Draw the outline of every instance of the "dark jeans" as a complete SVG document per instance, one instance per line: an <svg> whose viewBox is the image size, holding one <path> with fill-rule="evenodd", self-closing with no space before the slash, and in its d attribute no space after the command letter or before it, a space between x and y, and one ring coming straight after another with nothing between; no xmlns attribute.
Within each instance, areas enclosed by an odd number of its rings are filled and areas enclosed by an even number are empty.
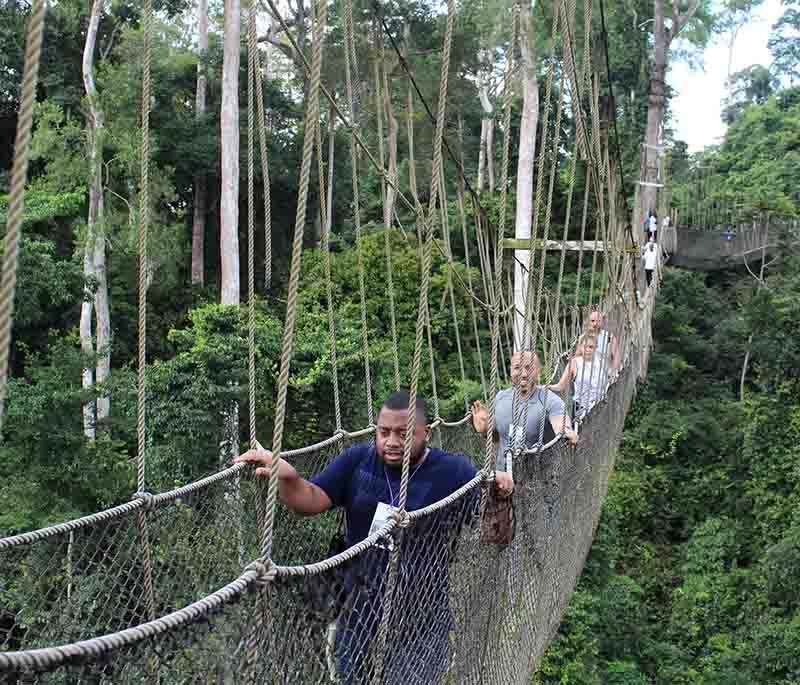
<svg viewBox="0 0 800 685"><path fill-rule="evenodd" d="M648 286L650 286L652 281L653 273L654 270L650 269L645 269L646 282Z"/></svg>

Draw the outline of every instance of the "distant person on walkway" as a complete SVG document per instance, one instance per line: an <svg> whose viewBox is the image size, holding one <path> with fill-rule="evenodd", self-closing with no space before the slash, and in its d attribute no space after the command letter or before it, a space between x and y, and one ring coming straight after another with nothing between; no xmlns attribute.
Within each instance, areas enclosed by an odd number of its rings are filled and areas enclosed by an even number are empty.
<svg viewBox="0 0 800 685"><path fill-rule="evenodd" d="M653 241L657 241L658 223L658 219L656 213L651 212L649 219L649 224L648 229L649 235L649 239Z"/></svg>
<svg viewBox="0 0 800 685"><path fill-rule="evenodd" d="M473 503L445 508L406 530L391 621L402 624L403 639L389 642L384 662L383 685L402 685L413 682L439 684L450 664L449 634L453 626L449 605L448 549L457 531L476 510L479 488L474 489ZM345 510L347 547L353 546L384 526L397 509L400 492L405 437L410 399L408 392L398 390L387 399L379 412L374 442L354 445L335 458L324 470L307 481L284 459L278 459L278 493L281 501L292 511L307 515L317 515L337 506ZM344 684L359 685L370 682L373 670L370 650L381 621L384 598L384 582L392 541L387 538L385 545L372 547L353 561L345 580L349 608L338 620L335 651L338 670ZM472 480L478 471L468 458L428 446L430 432L424 399L416 398L417 419L412 444L406 510L422 509L448 496ZM256 476L268 478L273 459L271 452L257 448L241 455L234 461L256 465ZM509 495L513 486L506 474L496 474L501 496Z"/></svg>
<svg viewBox="0 0 800 685"><path fill-rule="evenodd" d="M596 337L596 352L602 358L606 358L606 365L611 367L612 372L617 372L621 365L621 352L619 339L604 327L604 318L601 312L597 309L593 309L589 316L587 329L584 333Z"/></svg>
<svg viewBox="0 0 800 685"><path fill-rule="evenodd" d="M572 428L570 417L566 415L563 400L543 386L539 385L540 363L537 353L530 351L513 353L511 369L512 388L502 390L496 395L494 437L496 445L496 469L498 473L509 470L506 459L509 450L532 447L536 444L549 442L546 429L548 423L554 436L563 432L565 438L573 445L577 445L578 435ZM488 428L488 410L479 400L472 404L473 427L478 433L485 434ZM522 420L525 403L527 407L526 424L524 430L514 422ZM515 389L518 394L518 406L514 406Z"/></svg>
<svg viewBox="0 0 800 685"><path fill-rule="evenodd" d="M663 217L662 222L662 229L665 230L669 228L670 224L670 217L668 214Z"/></svg>
<svg viewBox="0 0 800 685"><path fill-rule="evenodd" d="M643 257L644 267L647 285L651 286L654 271L657 269L659 262L659 251L658 246L652 239L645 247L643 251Z"/></svg>
<svg viewBox="0 0 800 685"><path fill-rule="evenodd" d="M563 394L567 389L569 382L573 382L574 392L573 396L574 406L574 416L578 419L582 419L591 409L605 395L609 380L609 368L607 363L597 352L597 336L591 333L586 333L577 346L575 354L565 368L558 383L548 386L550 390Z"/></svg>

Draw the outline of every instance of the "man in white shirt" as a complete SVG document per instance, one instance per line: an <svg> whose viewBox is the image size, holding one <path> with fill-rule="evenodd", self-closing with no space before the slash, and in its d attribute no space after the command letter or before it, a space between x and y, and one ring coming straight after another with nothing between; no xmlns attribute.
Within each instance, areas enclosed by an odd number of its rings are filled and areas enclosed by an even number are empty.
<svg viewBox="0 0 800 685"><path fill-rule="evenodd" d="M654 272L658 267L660 255L658 245L652 240L644 247L642 258L643 258L646 280L648 287L651 284Z"/></svg>

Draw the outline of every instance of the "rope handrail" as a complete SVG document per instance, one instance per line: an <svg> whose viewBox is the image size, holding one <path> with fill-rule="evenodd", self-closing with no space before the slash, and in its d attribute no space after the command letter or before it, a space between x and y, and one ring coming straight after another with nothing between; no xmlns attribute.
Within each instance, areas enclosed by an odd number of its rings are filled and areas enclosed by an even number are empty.
<svg viewBox="0 0 800 685"><path fill-rule="evenodd" d="M38 671L51 670L80 659L96 658L114 650L150 639L198 620L234 601L255 584L261 575L261 571L255 568L248 568L236 579L210 595L187 606L164 616L150 620L145 623L113 633L74 643L40 649L6 652L0 651L0 672L12 673L24 669Z"/></svg>
<svg viewBox="0 0 800 685"><path fill-rule="evenodd" d="M543 626L534 626L544 636L562 610L590 544L615 452L604 438L619 435L634 386L631 379L646 368L650 333L645 329L652 316L660 274L635 313L629 312L625 288L636 287L621 273L626 256L615 241L622 231L607 141L603 139L599 116L599 82L591 83L591 62L588 55L591 2L587 4L584 64L575 64L570 29L574 34L575 0L559 0L553 16L552 52L545 91L543 137L538 157L532 240L525 265L525 300L519 306L514 296L509 303L505 295L504 276L510 276L501 241L507 224L513 78L518 68L515 46L531 17L515 3L513 33L505 69L503 167L498 231L491 231L479 199L464 175L463 154L459 161L451 151L444 134L456 0L449 0L432 150L430 198L426 212L417 195L413 180L413 203L401 192L397 177L387 171L382 150L378 162L355 129L356 112L352 71L357 71L351 0L343 0L349 115L347 119L321 81L322 39L330 35L326 26L327 2L315 0L311 16L311 59L309 60L270 0L267 1L310 77L272 449L275 454L265 494L264 482L243 479L245 464L229 466L198 480L155 495L145 491L145 288L142 278L146 258L148 199L149 44L151 37L151 0L145 0L145 73L143 78L137 493L132 501L92 515L0 540L0 551L69 534L69 539L42 551L50 557L44 570L34 565L41 548L8 557L24 571L10 601L14 613L11 631L0 626L0 647L62 643L60 646L0 653L0 670L51 670L62 666L81 666L83 661L95 661L104 670L112 652L122 661L140 660L148 682L168 681L176 660L148 640L166 635L237 602L250 589L258 591L245 612L228 611L232 631L219 630L207 644L211 651L234 640L247 649L244 681L258 682L259 661L272 650L288 626L299 633L298 645L305 641L319 650L319 637L313 631L296 631L301 623L292 624L292 611L304 616L313 600L302 593L310 589L290 583L287 591L276 580L317 576L324 593L328 583L351 583L349 576L325 574L364 554L364 561L373 564L370 590L382 593L374 598L370 630L372 672L364 680L376 685L384 681L384 669L392 670L391 636L404 612L418 612L424 606L405 607L402 592L408 582L402 561L406 552L420 555L433 571L418 590L420 599L449 590L447 577L458 572L459 589L470 593L465 600L489 604L487 593L516 595L512 602L531 600L528 583L547 583L550 603ZM412 363L409 365L411 392L396 513L369 536L337 554L321 550L337 519L328 515L311 525L278 510L278 457L310 457L296 462L304 476L326 464L348 439L367 438L375 432L364 285L365 269L361 255L357 149L362 149L386 187L393 187L398 201L414 212L419 243L420 284ZM343 429L338 397L336 398L336 432L322 440L290 450L281 449L287 411L289 372L295 345L293 340L311 168L316 147L320 192L319 209L328 240L334 205L330 196L326 198L319 96L330 100L329 145L333 144L335 116L346 125L350 134L369 426L349 433ZM531 436L514 446L520 458L519 499L528 507L521 519L540 519L483 568L474 561L482 558L483 528L494 480L493 432L501 358L503 378L507 376L505 355L515 350L508 325L521 314L553 381L568 356L575 353L580 331L578 297L587 220L595 225L588 302L605 312L607 307L624 306L625 321L617 325L623 340L624 361L618 373L603 385L602 396L576 418L575 427L581 426L586 417L598 417L584 426L582 444L568 450L564 439L570 424L544 444L543 431L548 409L546 398L540 418L540 442L530 447ZM481 355L475 305L487 313L492 337L489 393L480 359L483 396L489 404L488 429L484 437L470 430L471 411L451 422L440 416L434 324L440 324L448 295L457 345L462 386L468 388L452 281L456 280L468 295L478 352ZM416 394L421 378L423 347L427 341L433 418L429 426L444 449L440 428L463 429L470 447L453 442L446 452L462 452L481 460L484 466L466 483L425 507L408 498L413 434L416 422ZM575 306L560 307L569 219L564 223L555 308L544 280L556 178L560 178L561 120L568 102L573 107L577 132L570 172L570 213L579 152L586 156L584 207ZM250 305L249 352L250 445L256 444L254 326L255 120L258 117L265 202L268 194L263 107L253 4L249 7L248 91L248 292ZM463 205L465 191L472 203L485 302L475 294L468 270L465 280L456 268L450 243L445 153L455 162L458 172L458 200L467 252L466 221ZM432 250L438 250L447 262L442 271L447 280L438 312L430 307ZM553 100L558 27L563 26L568 36L569 64L560 71L557 101ZM543 567L537 553L549 555L547 573L514 586L516 555L529 555L522 561L535 574ZM102 610L88 609L84 623L85 600L96 602L97 594L112 582L120 597ZM389 283L395 385L401 385L392 282ZM517 615L495 625L495 618L485 622L502 633L530 626L530 616ZM27 575L27 567L39 570L42 578L60 577L44 601L35 582ZM74 531L136 514L137 530L127 523L98 529L75 540ZM274 565L277 544L288 545L284 559L303 560L328 555L315 564ZM389 232L396 224L404 231L395 208L393 221L386 219L385 252L391 281L392 256ZM325 634L329 675L338 667L330 663L338 657L329 622ZM190 644L175 644L176 654L193 655L195 632L180 633ZM327 279L329 332L335 338L329 265ZM387 74L376 73L378 114L381 115L381 87L388 92ZM237 654L219 650L218 662L236 669ZM53 627L45 625L61 599L66 599L62 620L53 620ZM47 627L31 631L18 641L14 629L39 623ZM528 665L540 655L547 638L532 643ZM188 669L205 669L200 648ZM574 554L573 565L561 574L563 553ZM470 508L480 487L480 518ZM540 261L534 268L540 228L543 236ZM564 535L575 535L575 525L581 525L582 536L568 542ZM399 49L381 15L382 26L399 55ZM363 553L377 546L387 549L388 555ZM265 668L297 671L266 660ZM591 496L579 501L577 489L591 489ZM554 131L549 135L551 109L556 105ZM404 55L399 56L408 76L414 78ZM635 341L623 336L638 325ZM144 653L124 648L145 643ZM329 153L328 179L333 173L333 153ZM581 84L590 92L585 102L580 96ZM116 666L111 666L104 677L116 677ZM178 587L187 574L193 576L186 587ZM473 546L474 560L461 545ZM571 383L564 398L572 404ZM441 222L442 240L433 238ZM604 251L600 258L597 238L603 241ZM521 425L527 426L527 401ZM119 575L122 564L129 565L125 576ZM494 565L507 559L509 569ZM269 282L270 258L264 267ZM538 457L552 449L553 458ZM482 442L482 449L473 449L474 442ZM534 534L545 542L525 538ZM455 371L448 380L456 386ZM480 657L478 669L487 667ZM247 635L240 640L238 627Z"/></svg>
<svg viewBox="0 0 800 685"><path fill-rule="evenodd" d="M100 523L104 523L137 511L145 506L145 500L137 498L123 504L85 516L31 531L11 536L0 538L0 550L6 550L17 546L32 544L56 536L62 535Z"/></svg>
<svg viewBox="0 0 800 685"><path fill-rule="evenodd" d="M228 480L247 470L245 464L235 464L188 484L152 495L149 502L137 497L128 502L87 515L23 533L0 538L0 549L6 549L22 545L35 543L50 538L116 519L148 506L157 507L198 491L222 481ZM323 449L335 444L341 440L365 437L374 433L376 426L369 426L359 430L338 432L318 442L298 448L282 451L282 457L296 457ZM440 427L459 427L471 418L471 413L452 422L438 417L430 424L432 429Z"/></svg>
<svg viewBox="0 0 800 685"><path fill-rule="evenodd" d="M40 671L50 670L85 659L94 659L129 646L146 641L170 631L189 625L236 601L260 582L281 578L311 576L329 571L357 557L390 535L401 525L398 517L391 517L382 527L366 538L340 553L312 564L294 565L274 565L261 559L250 563L237 578L205 597L177 610L139 625L90 639L46 648L0 652L0 670L11 673L24 670ZM472 479L450 495L425 508L406 512L405 516L411 522L427 518L465 497L485 480L485 473L481 470ZM560 436L531 452L540 454L562 440ZM132 510L145 505L140 499L118 508ZM232 467L226 472L237 471L239 467ZM456 423L464 423L468 416Z"/></svg>

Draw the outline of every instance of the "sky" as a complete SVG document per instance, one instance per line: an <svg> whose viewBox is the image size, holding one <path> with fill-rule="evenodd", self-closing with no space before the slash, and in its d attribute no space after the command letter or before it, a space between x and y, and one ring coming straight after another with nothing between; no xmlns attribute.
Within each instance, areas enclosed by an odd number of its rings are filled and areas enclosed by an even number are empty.
<svg viewBox="0 0 800 685"><path fill-rule="evenodd" d="M725 81L727 76L728 54L728 36L720 36L704 52L702 69L691 69L686 63L676 63L671 68L667 79L678 95L672 99L673 123L676 139L685 140L691 153L697 151L708 145L720 142L725 131L725 127L720 118L721 102L725 95ZM780 0L766 0L751 21L739 31L734 49L732 73L754 64L770 65L771 59L767 44L771 27L781 15L782 11Z"/></svg>

